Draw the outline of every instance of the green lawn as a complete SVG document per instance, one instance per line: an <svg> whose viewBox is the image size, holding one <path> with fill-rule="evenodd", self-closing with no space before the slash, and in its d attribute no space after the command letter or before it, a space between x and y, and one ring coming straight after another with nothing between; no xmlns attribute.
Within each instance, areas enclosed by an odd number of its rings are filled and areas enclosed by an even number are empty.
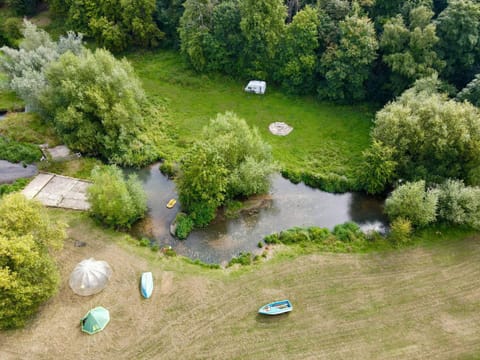
<svg viewBox="0 0 480 360"><path fill-rule="evenodd" d="M177 52L162 51L154 53L136 53L128 56L140 77L149 96L164 107L166 116L178 137L175 146L169 150L174 158L178 158L184 148L195 139L202 127L218 113L233 111L246 120L250 125L258 127L263 138L272 145L274 155L283 169L287 168L296 172L305 172L321 174L333 173L354 178L354 171L358 164L362 152L369 144L369 133L374 115L373 107L368 105L354 106L339 106L319 102L312 98L288 96L274 88L267 86L267 92L264 96L245 93L243 89L247 82L216 75L207 75L193 73ZM274 121L284 121L295 128L288 137L277 137L270 134L267 126Z"/></svg>

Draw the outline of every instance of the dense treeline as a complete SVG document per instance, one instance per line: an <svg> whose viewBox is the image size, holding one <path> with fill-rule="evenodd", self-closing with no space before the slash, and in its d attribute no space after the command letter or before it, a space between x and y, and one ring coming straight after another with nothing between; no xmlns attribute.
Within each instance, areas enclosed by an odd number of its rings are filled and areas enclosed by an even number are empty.
<svg viewBox="0 0 480 360"><path fill-rule="evenodd" d="M438 73L440 79L451 85L450 93L459 92L472 82L480 71L480 2L476 0L409 0L405 1L369 0L358 1L338 0L134 0L127 1L112 0L49 0L48 4L54 17L65 19L65 24L69 30L80 32L111 51L122 51L132 47L151 48L162 46L179 47L194 69L200 72L216 71L235 76L259 78L277 83L289 92L301 94L315 94L324 99L345 102L369 100L386 101L398 96L420 78ZM5 0L17 14L30 14L43 6L41 0ZM0 40L7 44L16 33L15 28L19 23L4 21L0 31Z"/></svg>

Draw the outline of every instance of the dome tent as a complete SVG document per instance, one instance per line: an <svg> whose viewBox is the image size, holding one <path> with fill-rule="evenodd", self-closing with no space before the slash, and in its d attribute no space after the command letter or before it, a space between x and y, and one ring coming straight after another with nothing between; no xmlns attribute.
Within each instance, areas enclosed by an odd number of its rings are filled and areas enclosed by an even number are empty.
<svg viewBox="0 0 480 360"><path fill-rule="evenodd" d="M77 294L83 296L87 296L95 294L104 289L112 273L111 269L107 262L103 261L98 261L93 258L89 258L82 261L75 267L70 276L69 284L72 290Z"/></svg>
<svg viewBox="0 0 480 360"><path fill-rule="evenodd" d="M81 320L81 327L82 331L86 332L91 335L101 331L104 329L110 320L109 310L100 306L90 310Z"/></svg>

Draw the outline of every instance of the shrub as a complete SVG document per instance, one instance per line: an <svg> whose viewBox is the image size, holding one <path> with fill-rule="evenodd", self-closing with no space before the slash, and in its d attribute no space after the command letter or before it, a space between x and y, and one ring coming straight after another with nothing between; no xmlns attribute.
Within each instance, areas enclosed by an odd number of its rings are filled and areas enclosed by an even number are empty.
<svg viewBox="0 0 480 360"><path fill-rule="evenodd" d="M449 179L439 187L438 208L438 217L442 220L455 225L467 225L476 228L480 228L480 188L476 187L466 187L461 180L453 180Z"/></svg>
<svg viewBox="0 0 480 360"><path fill-rule="evenodd" d="M241 252L238 256L233 258L229 261L228 266L229 267L235 264L239 264L244 266L249 265L252 263L252 254L248 252L245 253Z"/></svg>
<svg viewBox="0 0 480 360"><path fill-rule="evenodd" d="M50 298L57 290L60 278L54 260L50 255L51 251L60 249L66 236L66 224L52 222L47 213L39 202L27 200L23 195L17 193L8 195L0 199L0 329L13 328L23 326L28 318L36 312L40 305Z"/></svg>
<svg viewBox="0 0 480 360"><path fill-rule="evenodd" d="M135 175L130 175L126 181L119 167L113 166L95 167L92 171L93 184L88 188L88 199L91 205L90 211L92 215L108 226L119 228L129 228L134 222L143 217L147 209L146 201L146 197L141 184Z"/></svg>
<svg viewBox="0 0 480 360"><path fill-rule="evenodd" d="M14 183L10 184L1 184L0 187L0 197L7 194L20 191L21 190L26 187L26 186L30 181L30 179L26 179L22 178L23 179L17 179Z"/></svg>
<svg viewBox="0 0 480 360"><path fill-rule="evenodd" d="M276 244L280 243L279 235L278 233L274 233L269 235L268 235L264 238L264 242L267 244Z"/></svg>
<svg viewBox="0 0 480 360"><path fill-rule="evenodd" d="M150 245L150 239L144 237L139 240L139 245L143 247L146 247Z"/></svg>
<svg viewBox="0 0 480 360"><path fill-rule="evenodd" d="M337 238L343 242L354 242L352 241L363 239L364 235L360 228L356 223L352 222L346 222L346 223L335 226L333 233Z"/></svg>
<svg viewBox="0 0 480 360"><path fill-rule="evenodd" d="M169 178L173 178L174 177L176 173L175 164L169 161L165 160L160 166L159 169L161 172L163 174Z"/></svg>
<svg viewBox="0 0 480 360"><path fill-rule="evenodd" d="M424 226L433 222L436 220L436 216L438 197L438 191L425 189L425 181L422 181L407 183L395 189L387 199L385 203L385 211L391 220L401 217L410 220L413 225Z"/></svg>
<svg viewBox="0 0 480 360"><path fill-rule="evenodd" d="M30 144L17 142L1 137L0 138L0 159L6 160L15 163L21 162L29 164L40 160L42 154L38 146Z"/></svg>
<svg viewBox="0 0 480 360"><path fill-rule="evenodd" d="M326 228L313 227L309 227L308 230L310 237L312 241L321 242L329 237L331 234L330 230Z"/></svg>
<svg viewBox="0 0 480 360"><path fill-rule="evenodd" d="M194 224L193 220L187 215L183 213L178 213L176 216L175 220L176 224L176 229L175 233L177 237L181 240L186 239L191 231L193 230Z"/></svg>
<svg viewBox="0 0 480 360"><path fill-rule="evenodd" d="M408 243L411 239L412 230L412 226L411 221L401 217L397 217L391 224L390 228L390 232L388 236L389 240L394 244L399 245Z"/></svg>
<svg viewBox="0 0 480 360"><path fill-rule="evenodd" d="M208 225L215 217L216 213L216 207L208 204L196 203L191 206L191 212L189 216L193 221L195 227L204 227Z"/></svg>

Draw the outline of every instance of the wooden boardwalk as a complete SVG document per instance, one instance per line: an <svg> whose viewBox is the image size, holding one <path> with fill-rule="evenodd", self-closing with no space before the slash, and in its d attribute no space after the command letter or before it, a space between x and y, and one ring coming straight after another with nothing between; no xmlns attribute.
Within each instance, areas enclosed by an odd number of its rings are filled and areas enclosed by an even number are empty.
<svg viewBox="0 0 480 360"><path fill-rule="evenodd" d="M84 180L48 173L40 173L32 180L22 192L28 199L35 199L39 201L43 204L50 207L55 207L78 210L87 210L91 207L87 200L87 188L92 184L89 182Z"/></svg>

